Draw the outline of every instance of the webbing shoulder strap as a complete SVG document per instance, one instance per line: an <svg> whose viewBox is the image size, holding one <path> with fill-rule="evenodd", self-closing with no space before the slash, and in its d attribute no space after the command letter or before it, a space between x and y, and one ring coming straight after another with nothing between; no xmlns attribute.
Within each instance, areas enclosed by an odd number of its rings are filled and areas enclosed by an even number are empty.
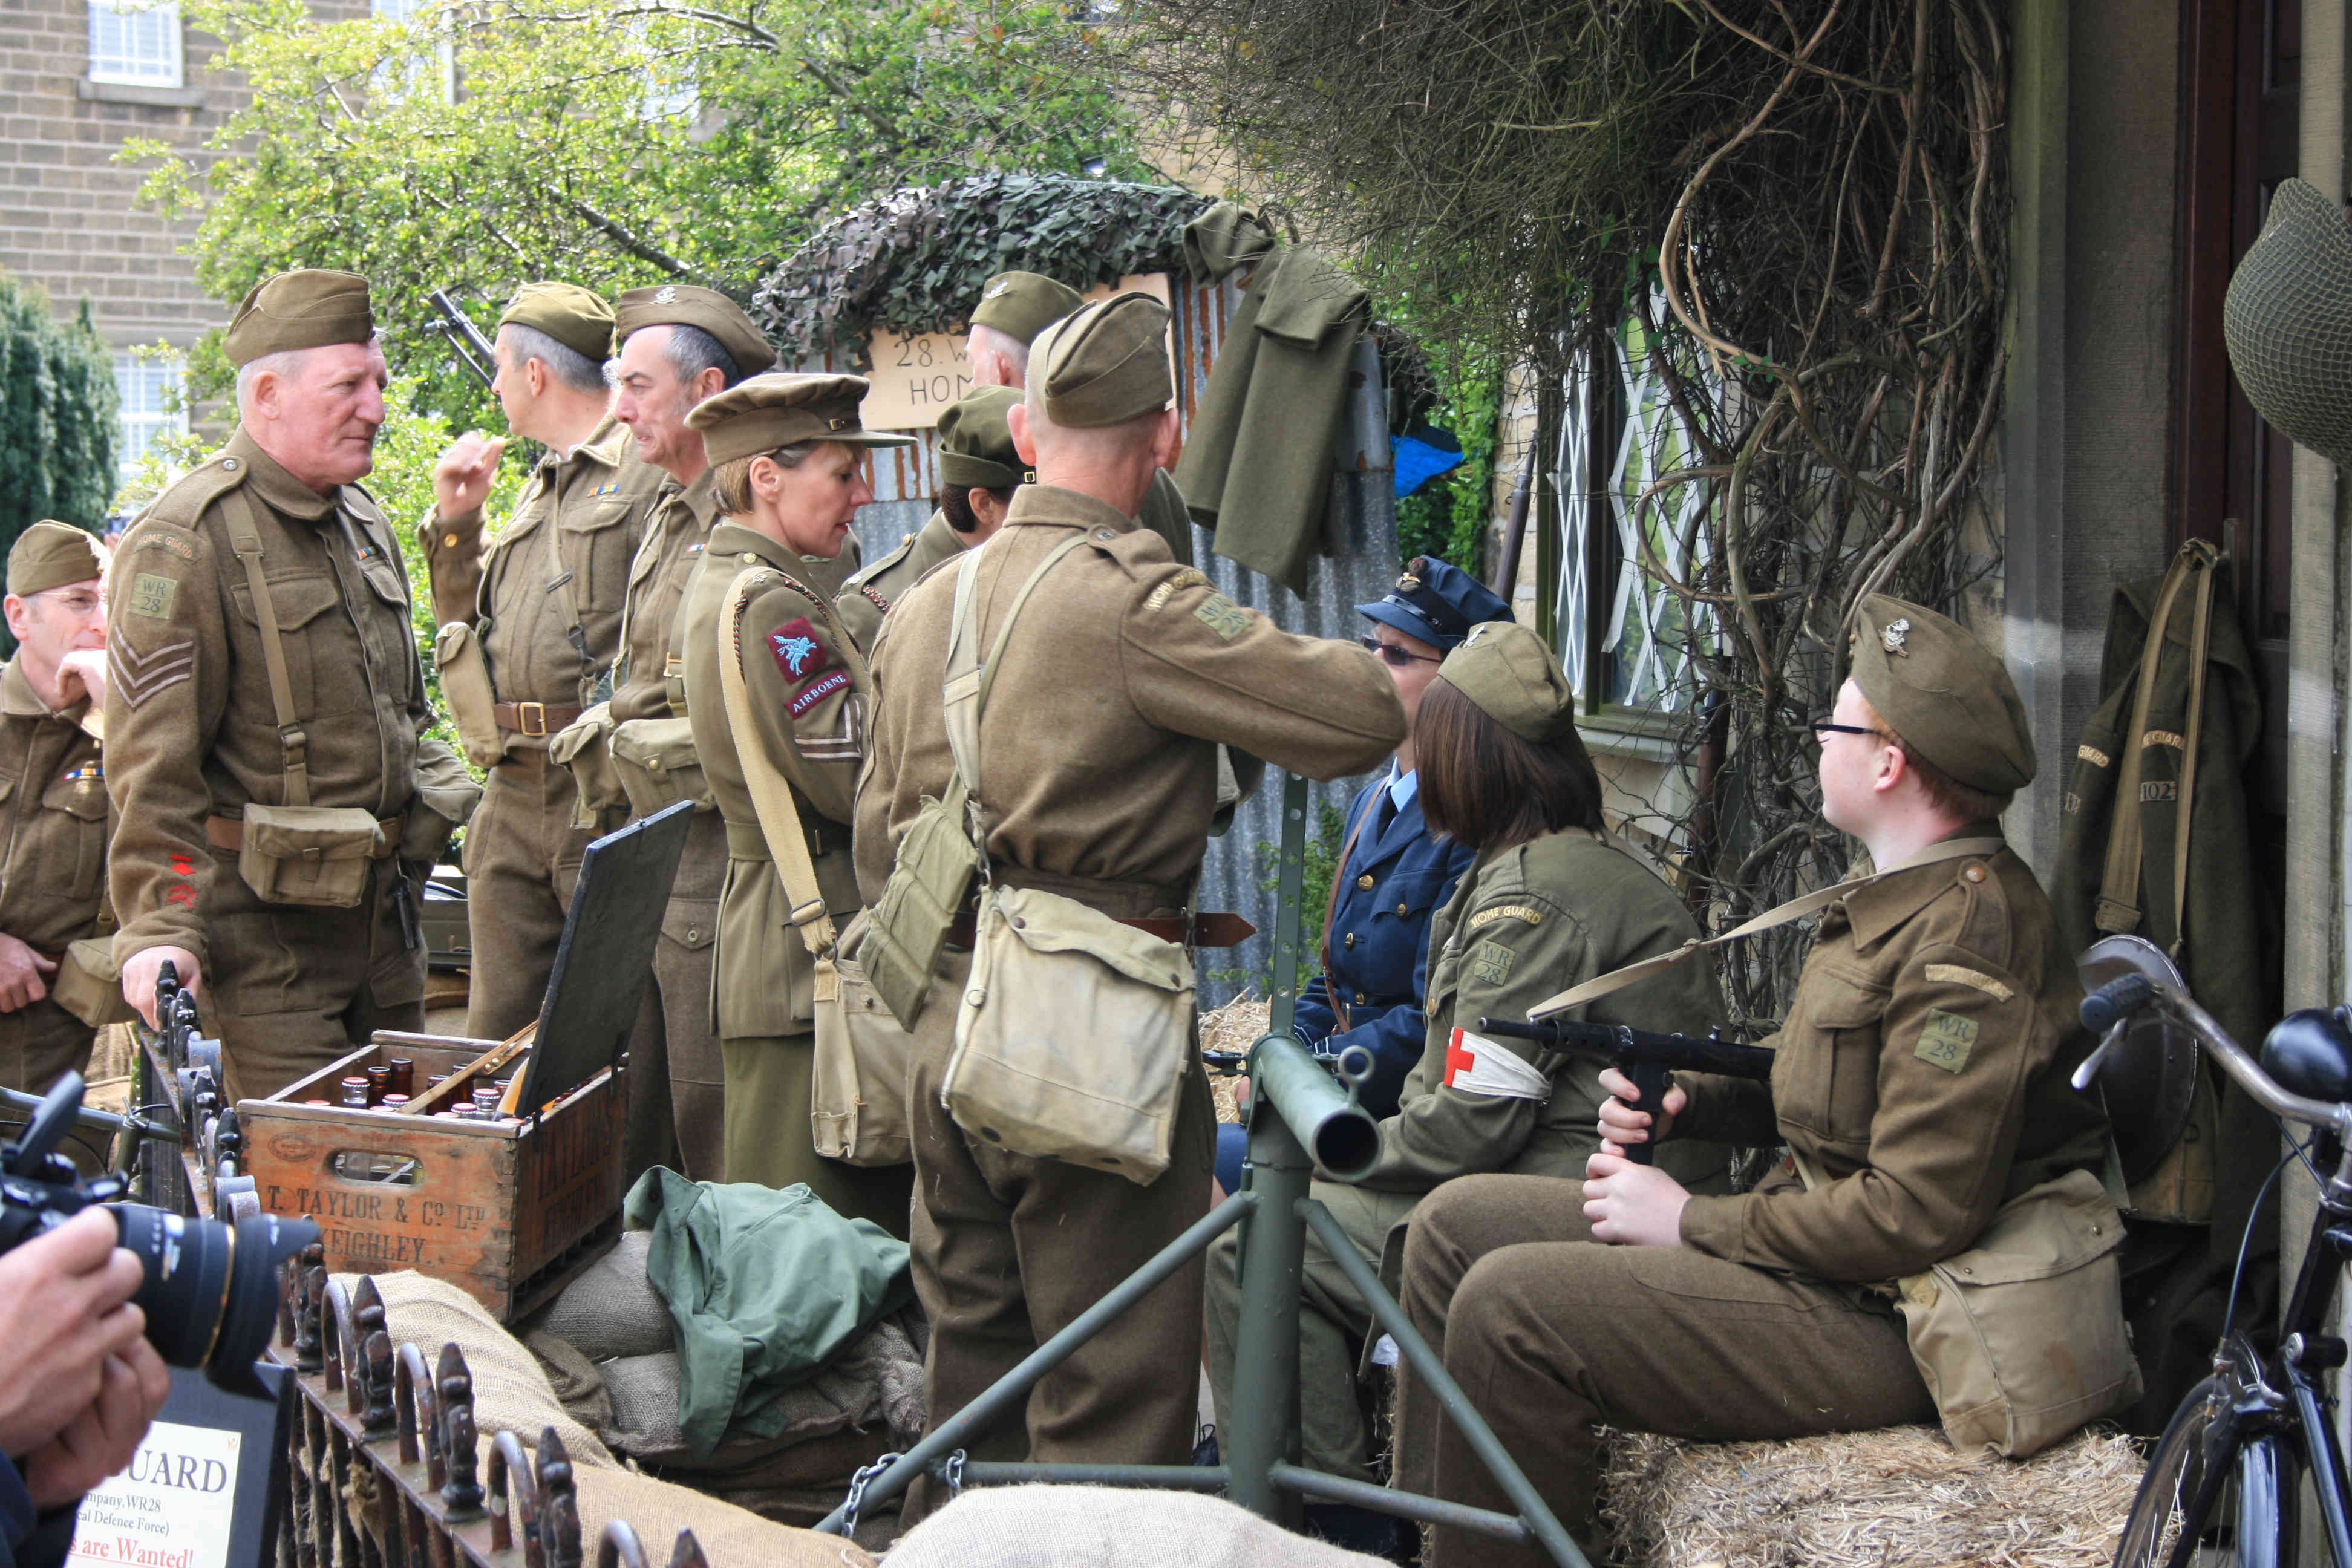
<svg viewBox="0 0 2352 1568"><path fill-rule="evenodd" d="M2141 658L2134 702L2127 714L2100 892L2094 908L2094 924L2104 932L2130 932L2140 927L2139 895L2144 846L2139 795L2147 747L2148 716L2174 607L2192 572L2200 570L2202 559L2192 545L2179 552L2168 569L2157 597Z"/></svg>
<svg viewBox="0 0 2352 1568"><path fill-rule="evenodd" d="M1055 565L1087 541L1082 532L1055 548L1026 578L1016 594L983 666L977 661L977 622L972 611L980 548L971 549L959 567L948 660L942 690L948 734L957 770L950 789L961 792L966 801L965 820L976 845L984 844L980 819L979 724L996 672L1012 631L1030 596Z"/></svg>
<svg viewBox="0 0 2352 1568"><path fill-rule="evenodd" d="M762 834L788 898L791 920L811 955L824 957L833 949L837 931L824 904L796 803L789 782L772 765L757 742L741 662L741 620L756 590L766 581L782 574L755 564L741 571L728 590L727 609L717 626L718 652L727 721Z"/></svg>
<svg viewBox="0 0 2352 1568"><path fill-rule="evenodd" d="M1535 1022L1613 993L1684 961L1700 952L1792 922L1823 909L1862 889L1904 872L1950 860L1990 856L2007 847L2005 840L1995 837L1946 840L1929 847L1893 866L1863 878L1842 881L1780 905L1712 938L1694 938L1682 946L1594 977L1549 998L1529 1010Z"/></svg>
<svg viewBox="0 0 2352 1568"><path fill-rule="evenodd" d="M250 500L242 484L227 492L226 518L233 552L243 563L258 626L280 742L285 806L306 807L310 802L307 773L307 736L296 713L278 623L264 574L262 543Z"/></svg>
<svg viewBox="0 0 2352 1568"><path fill-rule="evenodd" d="M2189 867L2193 805L2212 616L2213 581L2219 565L2210 544L2200 541L2192 544L2205 555L2192 621L2189 698L2182 739L2182 760L2176 800L2172 892L2174 940L2169 956L2179 961L2185 942L2185 894Z"/></svg>

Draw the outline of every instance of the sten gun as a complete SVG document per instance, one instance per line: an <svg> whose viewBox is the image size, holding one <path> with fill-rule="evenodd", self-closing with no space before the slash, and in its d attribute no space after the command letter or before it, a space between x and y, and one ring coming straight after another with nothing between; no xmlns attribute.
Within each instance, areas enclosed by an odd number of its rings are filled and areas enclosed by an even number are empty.
<svg viewBox="0 0 2352 1568"><path fill-rule="evenodd" d="M1481 1016L1478 1029L1492 1036L1528 1040L1553 1049L1583 1048L1600 1053L1633 1082L1638 1092L1631 1106L1657 1117L1672 1072L1678 1069L1760 1080L1769 1079L1777 1053L1770 1049L1723 1041L1718 1029L1703 1037L1650 1032L1625 1026L1560 1020L1533 1024ZM1638 1165L1654 1163L1655 1142L1627 1145L1627 1157Z"/></svg>
<svg viewBox="0 0 2352 1568"><path fill-rule="evenodd" d="M457 359L480 381L486 389L492 385L496 372L496 354L493 343L483 336L445 289L436 289L426 297L443 319L426 323L425 331L446 337Z"/></svg>

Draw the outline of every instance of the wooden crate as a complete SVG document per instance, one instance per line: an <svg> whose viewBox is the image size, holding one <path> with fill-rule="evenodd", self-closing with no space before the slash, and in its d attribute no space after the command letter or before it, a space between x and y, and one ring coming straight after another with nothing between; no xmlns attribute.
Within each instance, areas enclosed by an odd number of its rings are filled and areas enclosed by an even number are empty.
<svg viewBox="0 0 2352 1568"><path fill-rule="evenodd" d="M267 1100L244 1100L237 1109L259 1203L268 1212L312 1217L320 1226L331 1271L382 1272L409 1268L459 1285L508 1323L535 1309L610 1247L618 1235L626 1086L624 1068L608 1068L541 1112L512 1125L301 1103L333 1099L340 1080L397 1056L414 1059L418 1093L430 1075L458 1070L497 1044L454 1037L379 1033L369 1045Z"/></svg>

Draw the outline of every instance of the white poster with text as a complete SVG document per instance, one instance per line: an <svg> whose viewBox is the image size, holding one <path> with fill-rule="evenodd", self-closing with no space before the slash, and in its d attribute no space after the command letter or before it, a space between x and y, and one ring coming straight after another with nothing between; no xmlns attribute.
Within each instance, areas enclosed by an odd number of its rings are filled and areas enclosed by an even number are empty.
<svg viewBox="0 0 2352 1568"><path fill-rule="evenodd" d="M77 1568L226 1568L231 1537L241 1436L238 1432L155 1421L126 1469L89 1492L80 1505L69 1562Z"/></svg>

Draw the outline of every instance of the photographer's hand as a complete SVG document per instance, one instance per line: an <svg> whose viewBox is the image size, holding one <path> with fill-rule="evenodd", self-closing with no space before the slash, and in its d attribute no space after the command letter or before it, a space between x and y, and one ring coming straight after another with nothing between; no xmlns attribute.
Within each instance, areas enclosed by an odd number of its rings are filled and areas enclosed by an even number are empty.
<svg viewBox="0 0 2352 1568"><path fill-rule="evenodd" d="M26 1458L21 1466L22 1478L36 1508L44 1511L68 1504L129 1465L133 1454L171 1390L170 1371L143 1334L132 1341L122 1354L105 1358L100 1394L52 1440Z"/></svg>
<svg viewBox="0 0 2352 1568"><path fill-rule="evenodd" d="M24 1457L51 1442L100 1397L108 1358L126 1356L143 1335L144 1314L129 1300L142 1280L141 1266L133 1254L117 1246L118 1228L111 1212L91 1208L56 1229L0 1254L0 1453Z"/></svg>

